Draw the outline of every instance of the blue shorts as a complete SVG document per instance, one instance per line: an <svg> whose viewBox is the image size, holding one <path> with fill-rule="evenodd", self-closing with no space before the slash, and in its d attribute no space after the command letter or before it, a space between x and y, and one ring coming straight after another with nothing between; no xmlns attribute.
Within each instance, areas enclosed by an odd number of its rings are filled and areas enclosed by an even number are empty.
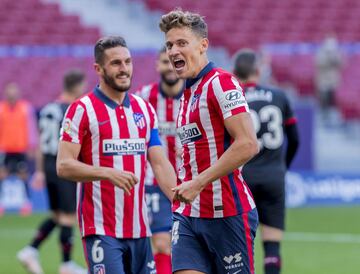
<svg viewBox="0 0 360 274"><path fill-rule="evenodd" d="M252 211L235 216L223 218L217 218L213 219L186 217L177 213L173 213L172 243L172 268L173 272L181 270L195 270L209 274L213 273L236 274L234 273L247 274L254 274L254 240L258 223L258 217L257 210L253 209Z"/></svg>
<svg viewBox="0 0 360 274"><path fill-rule="evenodd" d="M146 202L148 207L150 226L152 233L155 234L161 232L171 232L172 218L171 203L165 195L161 190L159 186L155 185L153 186L145 186Z"/></svg>
<svg viewBox="0 0 360 274"><path fill-rule="evenodd" d="M108 236L96 235L92 235L84 238L83 240L83 244L86 260L88 264L90 274L119 274L128 273L151 274L156 274L155 263L153 257L149 238L131 239L119 239Z"/></svg>

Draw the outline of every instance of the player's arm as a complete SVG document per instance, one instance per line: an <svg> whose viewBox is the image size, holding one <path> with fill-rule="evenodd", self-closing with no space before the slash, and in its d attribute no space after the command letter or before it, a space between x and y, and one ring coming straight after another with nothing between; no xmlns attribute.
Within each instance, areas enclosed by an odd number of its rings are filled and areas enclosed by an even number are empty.
<svg viewBox="0 0 360 274"><path fill-rule="evenodd" d="M234 170L243 165L256 155L259 151L258 143L252 122L250 114L246 112L227 118L224 123L227 131L234 140L230 146L215 163L211 167L204 171L196 178L203 189L208 184L230 173Z"/></svg>
<svg viewBox="0 0 360 274"><path fill-rule="evenodd" d="M286 159L286 167L289 168L293 160L298 149L299 143L299 135L297 125L297 120L294 115L291 105L288 99L284 93L285 108L284 113L285 120L284 123L284 130L287 137Z"/></svg>
<svg viewBox="0 0 360 274"><path fill-rule="evenodd" d="M153 146L148 149L148 159L151 165L155 178L164 194L168 197L171 202L173 199L173 194L172 190L176 185L176 175L173 167L167 158L161 146Z"/></svg>
<svg viewBox="0 0 360 274"><path fill-rule="evenodd" d="M289 168L295 156L299 146L299 137L297 125L295 122L294 124L286 125L285 128L285 133L287 137L288 143L287 141L286 158L286 164L287 168Z"/></svg>
<svg viewBox="0 0 360 274"><path fill-rule="evenodd" d="M125 171L120 171L112 168L104 167L99 167L93 166L83 163L78 160L79 153L82 145L78 144L64 141L60 141L58 151L57 162L56 167L58 176L68 180L79 182L85 182L103 180L107 180L111 181L114 185L119 187L129 194L131 189L138 181L138 180L133 173Z"/></svg>
<svg viewBox="0 0 360 274"><path fill-rule="evenodd" d="M232 172L238 167L243 165L259 152L258 144L250 115L247 113L241 113L225 119L225 128L234 140L230 146L214 164L204 171L191 181L174 188L175 194L175 199L178 199L183 202L189 203L210 183Z"/></svg>
<svg viewBox="0 0 360 274"><path fill-rule="evenodd" d="M40 189L44 187L45 179L44 169L43 164L44 158L43 160L43 155L39 146L36 150L35 155L35 172L32 177L31 181L31 185L36 189Z"/></svg>

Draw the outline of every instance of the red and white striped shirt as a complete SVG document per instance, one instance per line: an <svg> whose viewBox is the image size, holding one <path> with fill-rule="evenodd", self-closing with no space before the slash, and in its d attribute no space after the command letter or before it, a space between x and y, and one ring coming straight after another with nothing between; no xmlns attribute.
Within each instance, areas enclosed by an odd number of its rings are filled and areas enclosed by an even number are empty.
<svg viewBox="0 0 360 274"><path fill-rule="evenodd" d="M83 236L92 235L105 235L120 238L135 238L146 237L151 235L147 217L147 208L144 197L144 182L147 159L147 148L153 145L160 145L157 128L157 118L152 106L139 97L127 93L121 106L108 98L97 86L93 91L78 100L69 107L64 120L60 140L81 144L79 159L88 165L107 167L133 172L139 181L131 191L131 195L124 195L124 191L106 180L89 182L78 184L77 206L80 229Z"/></svg>
<svg viewBox="0 0 360 274"><path fill-rule="evenodd" d="M233 141L224 125L225 119L243 112L250 112L244 96L243 91L238 82L230 73L214 67L214 64L210 62L200 73L196 79L187 80L184 95L181 100L179 114L177 122L177 132L183 147L182 162L178 172L178 184L185 183L191 180L216 162ZM255 207L251 193L241 175L241 167L229 174L207 185L191 204L187 205L176 200L173 205L173 211L187 216L206 218L218 218L237 215L249 211Z"/></svg>
<svg viewBox="0 0 360 274"><path fill-rule="evenodd" d="M161 85L158 83L154 83L142 87L142 88L135 93L151 104L157 113L159 133L163 147L168 158L170 162L176 171L176 148L181 145L177 142L178 138L176 138L176 120L178 113L182 91L178 96L174 97L170 97L165 94L161 89ZM145 180L145 185L156 185L157 183L150 165L148 163Z"/></svg>

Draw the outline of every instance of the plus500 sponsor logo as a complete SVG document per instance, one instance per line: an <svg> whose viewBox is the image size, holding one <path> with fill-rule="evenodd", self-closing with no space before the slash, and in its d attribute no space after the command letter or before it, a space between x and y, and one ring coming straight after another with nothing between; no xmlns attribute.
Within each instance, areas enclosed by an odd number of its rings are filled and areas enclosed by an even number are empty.
<svg viewBox="0 0 360 274"><path fill-rule="evenodd" d="M103 140L103 151L104 155L140 155L145 153L146 147L145 139L105 139L107 140Z"/></svg>
<svg viewBox="0 0 360 274"><path fill-rule="evenodd" d="M181 142L183 145L188 143L193 142L202 138L202 135L196 123L192 123L178 128L177 132Z"/></svg>

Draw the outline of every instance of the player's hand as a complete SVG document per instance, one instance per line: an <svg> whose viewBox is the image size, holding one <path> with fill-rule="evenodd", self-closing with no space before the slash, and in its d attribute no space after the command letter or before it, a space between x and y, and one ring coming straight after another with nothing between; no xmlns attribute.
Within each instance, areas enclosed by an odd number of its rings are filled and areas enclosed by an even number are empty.
<svg viewBox="0 0 360 274"><path fill-rule="evenodd" d="M198 181L194 180L190 180L192 181L185 182L172 189L172 190L175 194L174 196L174 200L178 200L185 203L189 204L194 201L195 198L199 195L202 190L201 184Z"/></svg>
<svg viewBox="0 0 360 274"><path fill-rule="evenodd" d="M107 172L108 180L110 181L116 186L124 190L126 194L130 195L131 194L131 190L138 181L138 179L132 172L116 170L116 169L109 168L106 172Z"/></svg>
<svg viewBox="0 0 360 274"><path fill-rule="evenodd" d="M30 180L30 184L34 189L39 190L43 189L45 185L45 177L44 172L40 171L36 171L32 176Z"/></svg>

